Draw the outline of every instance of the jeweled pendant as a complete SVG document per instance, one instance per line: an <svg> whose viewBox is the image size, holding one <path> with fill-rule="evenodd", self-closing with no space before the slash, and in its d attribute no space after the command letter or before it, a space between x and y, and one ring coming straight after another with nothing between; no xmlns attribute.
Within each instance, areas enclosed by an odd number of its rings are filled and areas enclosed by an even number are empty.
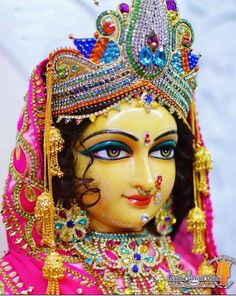
<svg viewBox="0 0 236 296"><path fill-rule="evenodd" d="M144 47L144 49L143 47L140 53L140 61L143 66L151 66L153 63L153 55L151 51L148 47Z"/></svg>
<svg viewBox="0 0 236 296"><path fill-rule="evenodd" d="M163 48L159 48L157 52L156 53L154 60L156 66L163 68L165 66L166 62L166 56L165 52Z"/></svg>

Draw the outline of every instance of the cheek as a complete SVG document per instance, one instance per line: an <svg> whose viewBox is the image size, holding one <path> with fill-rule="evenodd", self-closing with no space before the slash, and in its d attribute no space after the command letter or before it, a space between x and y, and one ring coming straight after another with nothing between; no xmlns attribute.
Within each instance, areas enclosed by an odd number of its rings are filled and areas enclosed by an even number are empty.
<svg viewBox="0 0 236 296"><path fill-rule="evenodd" d="M82 178L90 162L90 158L84 156L79 153L78 153L75 158L76 162L75 163L75 173L78 178Z"/></svg>
<svg viewBox="0 0 236 296"><path fill-rule="evenodd" d="M129 183L129 178L131 174L129 170L130 166L129 164L129 160L126 159L118 161L101 161L94 158L94 161L86 173L85 177L95 180L88 186L100 189L101 194L101 198L98 204L103 208L109 207L110 201L112 197L113 203L119 202L118 196L119 197L127 191L127 187ZM88 157L82 156L81 155L77 158L77 162L76 169L77 177L82 177L89 163ZM85 204L90 204L96 201L98 197L98 194L93 194L89 192L84 198L83 200Z"/></svg>

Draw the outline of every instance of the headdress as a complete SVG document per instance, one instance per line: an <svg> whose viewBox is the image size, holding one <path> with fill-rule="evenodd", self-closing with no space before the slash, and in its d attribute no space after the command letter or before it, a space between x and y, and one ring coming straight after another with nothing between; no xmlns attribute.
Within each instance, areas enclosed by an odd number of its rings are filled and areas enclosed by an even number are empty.
<svg viewBox="0 0 236 296"><path fill-rule="evenodd" d="M72 38L78 50L65 49L57 50L50 55L49 62L53 70L52 107L52 113L53 117L59 116L59 121L63 118L72 118L81 119L87 117L93 118L98 114L105 112L110 106L114 105L123 98L133 97L146 92L151 95L144 98L147 103L155 100L169 107L171 112L176 112L180 118L187 118L196 84L195 78L197 73L199 56L192 53L192 44L194 40L194 35L191 25L185 20L180 19L177 10L176 4L173 0L169 1L143 1L134 1L131 9L124 3L119 6L119 11L105 11L97 18L97 30L94 38L82 39Z"/></svg>
<svg viewBox="0 0 236 296"><path fill-rule="evenodd" d="M7 230L10 245L20 252L26 252L41 260L45 259L45 253L49 253L43 271L49 282L49 293L58 293L58 280L63 277L64 267L61 259L54 247L54 207L52 181L54 175L63 176L57 161L57 154L62 148L63 142L54 124L62 121L69 122L73 120L79 125L84 118L94 121L99 114L104 114L111 108L116 108L121 100L137 99L137 104L143 104L150 109L158 102L168 108L171 113L175 113L192 130L194 137L194 149L196 149L196 159L194 166L195 206L188 218L188 230L194 233L193 253L207 254L211 257L217 255L212 234L212 211L208 188L207 172L211 167L211 161L202 140L196 116L194 96L199 56L194 54L191 47L194 40L194 34L191 25L186 20L180 19L175 0L134 0L131 8L125 3L120 5L118 11L106 11L97 18L97 30L93 38L79 39L71 37L77 49L63 48L51 53L49 58L36 67L32 75L25 107L18 123L18 140L12 155L9 174L6 185L3 204L3 215ZM187 233L181 228L175 239L180 239Z"/></svg>

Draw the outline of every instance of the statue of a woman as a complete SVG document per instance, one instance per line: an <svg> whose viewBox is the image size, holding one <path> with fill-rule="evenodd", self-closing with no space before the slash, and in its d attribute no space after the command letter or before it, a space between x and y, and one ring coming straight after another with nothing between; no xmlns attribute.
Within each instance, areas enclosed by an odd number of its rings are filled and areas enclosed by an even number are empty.
<svg viewBox="0 0 236 296"><path fill-rule="evenodd" d="M77 49L62 48L51 53L48 58L37 66L32 75L26 99L26 104L18 123L17 142L12 154L8 178L6 183L2 213L8 236L9 251L0 261L0 289L3 294L185 294L219 293L224 290L203 289L193 285L188 287L181 284L193 275L207 275L208 279L214 276L214 266L208 266L206 260L217 255L212 233L212 212L208 184L208 171L211 167L211 158L203 144L196 116L194 94L199 57L192 52L194 33L188 21L179 18L175 0L134 0L131 8L123 2L117 11L106 11L97 18L97 30L93 38L85 39L72 38Z"/></svg>

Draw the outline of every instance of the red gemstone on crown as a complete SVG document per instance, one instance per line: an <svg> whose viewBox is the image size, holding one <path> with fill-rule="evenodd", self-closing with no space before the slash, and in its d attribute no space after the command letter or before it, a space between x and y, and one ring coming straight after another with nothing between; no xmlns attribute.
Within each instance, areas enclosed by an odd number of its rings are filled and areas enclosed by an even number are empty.
<svg viewBox="0 0 236 296"><path fill-rule="evenodd" d="M147 41L147 43L151 49L157 49L159 45L159 42L157 34L153 31L152 30L148 36Z"/></svg>
<svg viewBox="0 0 236 296"><path fill-rule="evenodd" d="M111 35L115 32L116 28L114 24L115 23L113 23L110 21L105 21L102 26L103 30L104 31L106 35Z"/></svg>

